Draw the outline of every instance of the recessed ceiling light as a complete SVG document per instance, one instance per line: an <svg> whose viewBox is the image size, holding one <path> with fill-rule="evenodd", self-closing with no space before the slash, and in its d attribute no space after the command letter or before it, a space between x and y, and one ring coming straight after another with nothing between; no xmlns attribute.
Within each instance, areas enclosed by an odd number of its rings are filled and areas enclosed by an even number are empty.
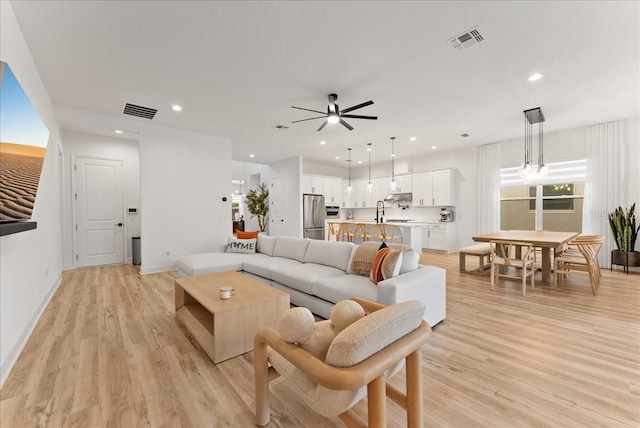
<svg viewBox="0 0 640 428"><path fill-rule="evenodd" d="M433 145L435 146L431 146L431 149L435 150L436 148L437 150L437 146Z"/></svg>
<svg viewBox="0 0 640 428"><path fill-rule="evenodd" d="M361 160L358 160L357 163L360 164L364 161Z"/></svg>
<svg viewBox="0 0 640 428"><path fill-rule="evenodd" d="M177 112L182 111L182 107L179 105L172 105L171 109Z"/></svg>
<svg viewBox="0 0 640 428"><path fill-rule="evenodd" d="M117 134L123 134L124 131L116 129L116 130L113 131Z"/></svg>
<svg viewBox="0 0 640 428"><path fill-rule="evenodd" d="M335 160L339 160L341 158L339 156L335 156L334 158Z"/></svg>
<svg viewBox="0 0 640 428"><path fill-rule="evenodd" d="M410 137L410 141L416 141L416 137Z"/></svg>
<svg viewBox="0 0 640 428"><path fill-rule="evenodd" d="M529 82L533 82L536 81L540 79L545 75L540 73L539 73L535 73L531 75L527 78L528 83Z"/></svg>
<svg viewBox="0 0 640 428"><path fill-rule="evenodd" d="M254 158L256 156L254 154L250 154L249 156L250 158Z"/></svg>

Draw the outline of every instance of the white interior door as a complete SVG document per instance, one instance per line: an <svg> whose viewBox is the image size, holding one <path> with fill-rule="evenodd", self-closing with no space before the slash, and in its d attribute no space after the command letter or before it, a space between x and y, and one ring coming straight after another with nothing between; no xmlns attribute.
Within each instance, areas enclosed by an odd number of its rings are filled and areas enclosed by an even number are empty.
<svg viewBox="0 0 640 428"><path fill-rule="evenodd" d="M76 209L76 244L77 252L76 256L78 267L124 263L123 194L122 161L86 158L76 158L74 166L76 187L75 201Z"/></svg>
<svg viewBox="0 0 640 428"><path fill-rule="evenodd" d="M269 215L270 219L269 232L269 236L279 236L283 235L284 229L284 203L283 182L281 178L275 178L272 180L271 189L269 195Z"/></svg>

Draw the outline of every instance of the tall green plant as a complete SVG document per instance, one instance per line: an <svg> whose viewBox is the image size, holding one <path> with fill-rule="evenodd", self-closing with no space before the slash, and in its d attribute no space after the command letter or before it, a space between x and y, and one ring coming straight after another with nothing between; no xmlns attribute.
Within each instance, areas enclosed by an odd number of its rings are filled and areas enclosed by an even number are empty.
<svg viewBox="0 0 640 428"><path fill-rule="evenodd" d="M635 202L627 211L621 206L617 208L614 212L609 214L609 222L613 236L614 236L618 250L623 251L634 251L637 237L640 230L640 226L636 226L635 209Z"/></svg>
<svg viewBox="0 0 640 428"><path fill-rule="evenodd" d="M257 188L249 191L246 196L246 202L248 210L251 214L257 217L260 231L264 232L266 227L265 220L269 210L268 200L269 192L265 183L260 183Z"/></svg>

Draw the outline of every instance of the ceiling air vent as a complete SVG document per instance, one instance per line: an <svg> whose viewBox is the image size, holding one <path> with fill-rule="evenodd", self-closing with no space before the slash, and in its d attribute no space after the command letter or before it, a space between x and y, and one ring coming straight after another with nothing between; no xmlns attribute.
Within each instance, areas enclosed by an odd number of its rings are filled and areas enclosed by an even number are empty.
<svg viewBox="0 0 640 428"><path fill-rule="evenodd" d="M148 108L148 107L139 106L134 104L126 103L123 110L123 114L134 116L147 119L153 119L156 113L157 113L157 109Z"/></svg>
<svg viewBox="0 0 640 428"><path fill-rule="evenodd" d="M452 47L458 50L463 50L475 45L479 43L485 39L483 37L476 28L470 30L448 41L451 43Z"/></svg>

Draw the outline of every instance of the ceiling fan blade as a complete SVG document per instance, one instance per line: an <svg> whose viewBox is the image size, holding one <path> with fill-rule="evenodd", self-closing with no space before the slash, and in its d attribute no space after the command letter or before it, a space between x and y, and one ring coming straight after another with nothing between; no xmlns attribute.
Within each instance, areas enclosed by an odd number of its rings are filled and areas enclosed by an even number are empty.
<svg viewBox="0 0 640 428"><path fill-rule="evenodd" d="M378 117L376 116L369 116L357 115L341 114L341 117L347 118L366 119L377 120Z"/></svg>
<svg viewBox="0 0 640 428"><path fill-rule="evenodd" d="M323 123L317 130L318 131L322 130L327 124L329 122L325 120Z"/></svg>
<svg viewBox="0 0 640 428"><path fill-rule="evenodd" d="M365 102L358 105L347 108L341 111L341 113L347 113L354 110L358 109L374 104L374 102L370 100L370 101Z"/></svg>
<svg viewBox="0 0 640 428"><path fill-rule="evenodd" d="M293 106L291 106L291 108L303 110L311 112L313 112L321 114L325 114L325 112L315 110L304 108Z"/></svg>
<svg viewBox="0 0 640 428"><path fill-rule="evenodd" d="M340 123L344 126L349 130L353 130L353 127L351 126L345 121L341 119L340 118Z"/></svg>
<svg viewBox="0 0 640 428"><path fill-rule="evenodd" d="M318 119L321 118L326 118L327 116L325 115L323 116L316 117L305 119L293 121L290 123L296 123L305 121Z"/></svg>

